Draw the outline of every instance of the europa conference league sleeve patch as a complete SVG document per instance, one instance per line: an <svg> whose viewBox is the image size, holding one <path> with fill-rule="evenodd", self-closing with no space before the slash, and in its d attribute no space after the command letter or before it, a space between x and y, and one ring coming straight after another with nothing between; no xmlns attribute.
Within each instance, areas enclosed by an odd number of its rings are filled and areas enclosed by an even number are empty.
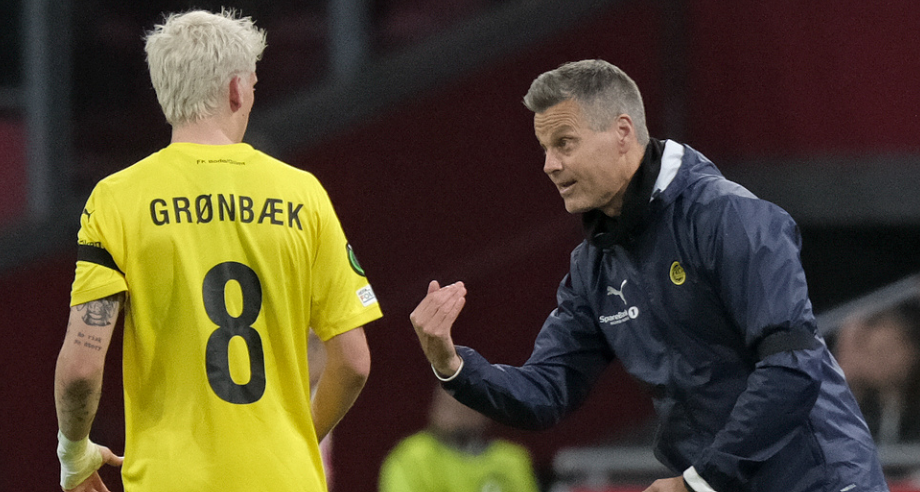
<svg viewBox="0 0 920 492"><path fill-rule="evenodd" d="M359 263L353 250L350 244L346 244L347 255L350 265L355 272L362 277L367 277L364 270Z"/></svg>
<svg viewBox="0 0 920 492"><path fill-rule="evenodd" d="M356 291L356 293L363 306L367 307L377 302L377 299L374 292L370 285L367 285Z"/></svg>

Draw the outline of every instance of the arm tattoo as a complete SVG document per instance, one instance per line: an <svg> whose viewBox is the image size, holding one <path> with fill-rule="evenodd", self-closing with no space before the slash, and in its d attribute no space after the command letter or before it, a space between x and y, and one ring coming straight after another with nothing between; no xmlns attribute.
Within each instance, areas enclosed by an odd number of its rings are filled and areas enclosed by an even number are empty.
<svg viewBox="0 0 920 492"><path fill-rule="evenodd" d="M108 297L88 302L76 307L80 311L85 311L82 318L85 323L90 326L106 326L111 324L117 316L117 309L120 296L117 294Z"/></svg>

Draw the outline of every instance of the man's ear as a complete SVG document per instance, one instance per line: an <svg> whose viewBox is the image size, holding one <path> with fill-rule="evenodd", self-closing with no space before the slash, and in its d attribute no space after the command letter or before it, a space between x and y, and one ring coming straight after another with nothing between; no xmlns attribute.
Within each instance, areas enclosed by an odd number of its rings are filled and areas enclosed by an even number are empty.
<svg viewBox="0 0 920 492"><path fill-rule="evenodd" d="M234 76L229 83L229 95L228 95L231 111L236 112L242 105L242 88L241 86L242 82L239 76Z"/></svg>
<svg viewBox="0 0 920 492"><path fill-rule="evenodd" d="M618 142L625 143L631 136L634 140L636 134L635 127L629 115L627 114L621 114L615 120L614 124Z"/></svg>

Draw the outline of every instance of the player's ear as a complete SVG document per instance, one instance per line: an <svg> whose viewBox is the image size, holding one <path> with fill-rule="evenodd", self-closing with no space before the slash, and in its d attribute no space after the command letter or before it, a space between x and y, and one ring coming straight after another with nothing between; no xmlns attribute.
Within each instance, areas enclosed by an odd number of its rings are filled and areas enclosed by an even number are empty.
<svg viewBox="0 0 920 492"><path fill-rule="evenodd" d="M243 96L242 91L242 80L238 75L231 78L229 85L228 95L230 107L233 112L239 110L242 105Z"/></svg>

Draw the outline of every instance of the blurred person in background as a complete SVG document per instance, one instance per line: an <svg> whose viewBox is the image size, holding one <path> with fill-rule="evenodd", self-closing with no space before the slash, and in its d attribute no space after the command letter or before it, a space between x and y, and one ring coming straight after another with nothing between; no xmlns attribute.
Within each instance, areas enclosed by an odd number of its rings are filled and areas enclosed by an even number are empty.
<svg viewBox="0 0 920 492"><path fill-rule="evenodd" d="M429 419L427 428L400 441L388 455L381 468L379 480L379 492L538 492L538 486L528 451L521 446L505 440L490 437L488 429L492 421L480 413L458 402L437 385L434 392L429 411Z"/></svg>
<svg viewBox="0 0 920 492"><path fill-rule="evenodd" d="M382 316L377 300L348 242L327 193L314 176L275 159L242 142L254 102L255 68L266 45L265 32L233 11L171 14L147 35L145 48L152 83L172 134L169 146L99 182L86 202L81 218L69 322L56 365L55 388L62 489L107 491L97 471L103 463L119 465L122 459L88 439L100 397L105 358L120 309L125 311L123 361L126 437L122 476L125 489L133 492L274 490L324 492L327 486L318 444L346 414L362 390L370 370L370 353L362 326ZM307 352L310 327L325 347L325 365L315 387L311 389Z"/></svg>
<svg viewBox="0 0 920 492"><path fill-rule="evenodd" d="M920 442L920 297L912 297L889 308L867 315L856 314L847 320L841 327L837 335L835 350L838 361L856 398L876 442L882 444Z"/></svg>

